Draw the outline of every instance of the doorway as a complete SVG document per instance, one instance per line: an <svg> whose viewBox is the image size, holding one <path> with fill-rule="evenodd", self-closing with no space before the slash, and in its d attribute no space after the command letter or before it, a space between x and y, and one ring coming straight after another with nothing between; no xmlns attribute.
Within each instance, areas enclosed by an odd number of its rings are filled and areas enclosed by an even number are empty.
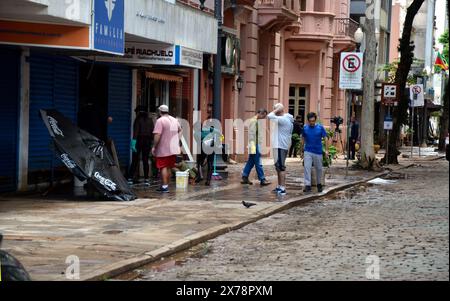
<svg viewBox="0 0 450 301"><path fill-rule="evenodd" d="M78 124L80 128L86 131L104 141L106 141L107 135L108 100L108 66L99 64L89 63L82 63L79 68L79 97Z"/></svg>
<svg viewBox="0 0 450 301"><path fill-rule="evenodd" d="M308 99L308 89L306 86L296 85L290 85L289 92L289 113L294 116L294 118L297 116L301 116L302 120L304 121L309 104Z"/></svg>

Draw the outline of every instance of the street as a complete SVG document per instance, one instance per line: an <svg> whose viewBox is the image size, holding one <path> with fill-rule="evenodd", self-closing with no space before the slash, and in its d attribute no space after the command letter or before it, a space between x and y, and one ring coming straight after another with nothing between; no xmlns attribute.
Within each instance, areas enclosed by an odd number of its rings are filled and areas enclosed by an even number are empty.
<svg viewBox="0 0 450 301"><path fill-rule="evenodd" d="M409 168L393 173L388 178L353 187L327 198L317 200L261 220L238 230L209 241L185 253L136 270L118 279L157 280L180 280L184 281L207 280L358 280L378 279L376 273L367 275L374 258L379 260L379 280L449 280L449 238L448 234L449 202L449 166L447 161L441 159L434 161L422 161Z"/></svg>

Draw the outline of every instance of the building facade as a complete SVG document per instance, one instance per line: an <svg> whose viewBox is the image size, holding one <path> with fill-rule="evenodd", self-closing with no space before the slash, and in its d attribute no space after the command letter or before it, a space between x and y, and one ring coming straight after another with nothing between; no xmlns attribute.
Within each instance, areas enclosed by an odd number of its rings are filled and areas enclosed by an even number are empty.
<svg viewBox="0 0 450 301"><path fill-rule="evenodd" d="M136 105L146 105L153 114L159 104L169 104L174 115L192 120L192 108L195 97L199 92L198 78L203 66L203 55L216 53L217 23L211 13L199 11L176 1L154 0L117 0L111 3L100 0L0 1L0 62L2 66L0 82L5 93L1 96L0 111L3 144L0 149L2 155L0 167L0 191L29 190L67 177L66 171L52 149L50 137L39 115L39 109L56 108L81 127L89 130L102 139L110 138L115 142L121 167L125 170L130 162L130 142Z"/></svg>

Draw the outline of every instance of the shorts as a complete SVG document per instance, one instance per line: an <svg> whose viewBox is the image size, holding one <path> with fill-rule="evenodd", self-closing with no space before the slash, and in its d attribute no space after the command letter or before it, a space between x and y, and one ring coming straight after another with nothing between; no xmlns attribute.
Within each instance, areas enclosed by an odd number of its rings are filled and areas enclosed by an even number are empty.
<svg viewBox="0 0 450 301"><path fill-rule="evenodd" d="M276 148L276 149L273 150L275 165L277 172L281 172L286 170L286 159L288 154L288 150Z"/></svg>
<svg viewBox="0 0 450 301"><path fill-rule="evenodd" d="M167 168L174 168L176 163L176 155L171 155L173 156L161 157L156 157L156 166L158 169Z"/></svg>

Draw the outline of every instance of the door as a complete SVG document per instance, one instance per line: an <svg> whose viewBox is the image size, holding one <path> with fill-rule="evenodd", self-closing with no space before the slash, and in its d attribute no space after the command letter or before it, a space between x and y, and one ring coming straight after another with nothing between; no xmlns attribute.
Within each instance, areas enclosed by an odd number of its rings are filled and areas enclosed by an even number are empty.
<svg viewBox="0 0 450 301"><path fill-rule="evenodd" d="M302 120L304 121L306 116L308 105L309 107L308 100L308 88L305 86L295 85L291 85L289 89L289 113L294 116L294 118L297 116L301 116Z"/></svg>
<svg viewBox="0 0 450 301"><path fill-rule="evenodd" d="M0 192L11 191L16 190L17 176L17 159L19 112L19 82L20 52L12 49L0 48L0 89L1 93L0 102L0 186Z"/></svg>

